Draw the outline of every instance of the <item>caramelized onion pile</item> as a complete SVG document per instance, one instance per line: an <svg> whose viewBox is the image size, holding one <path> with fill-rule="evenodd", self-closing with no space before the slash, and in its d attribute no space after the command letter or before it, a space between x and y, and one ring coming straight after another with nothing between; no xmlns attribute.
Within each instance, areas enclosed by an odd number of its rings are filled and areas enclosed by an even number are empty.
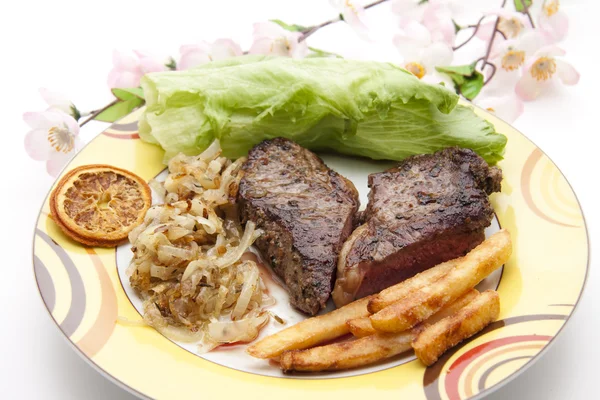
<svg viewBox="0 0 600 400"><path fill-rule="evenodd" d="M275 301L267 294L256 263L250 260L241 260L242 255L262 232L249 221L243 231L240 225L235 202L244 159L232 161L220 156L219 141L214 141L208 149L198 156L177 155L169 161L169 175L163 183L153 181L150 185L165 202L149 209L142 224L134 229L129 236L134 256L128 270L131 285L142 295L145 322L173 340L188 342L200 342L199 351L205 352L225 343L248 342L256 338L261 328L268 322L269 314L262 309Z"/></svg>

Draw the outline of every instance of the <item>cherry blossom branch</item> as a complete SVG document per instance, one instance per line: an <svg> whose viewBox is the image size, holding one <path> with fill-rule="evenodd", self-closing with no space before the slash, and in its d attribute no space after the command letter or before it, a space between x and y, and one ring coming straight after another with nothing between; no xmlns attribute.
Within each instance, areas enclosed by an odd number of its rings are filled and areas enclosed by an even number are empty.
<svg viewBox="0 0 600 400"><path fill-rule="evenodd" d="M484 81L483 85L485 86L492 79L496 72L496 66L492 63L488 61L491 54L492 49L495 38L497 33L501 33L505 38L505 35L501 32L500 32L498 28L500 20L500 17L497 17L494 26L493 32L487 47L486 53L482 59L480 59L482 62L481 71L483 72L486 66L492 66L492 71L489 77ZM506 7L507 0L503 0L501 7L502 8ZM476 63L480 62L478 60Z"/></svg>
<svg viewBox="0 0 600 400"><path fill-rule="evenodd" d="M467 38L464 42L457 46L453 47L454 52L455 51L461 48L471 41L476 35L485 17L481 17L477 24L468 26L467 28L474 28L474 30L469 38Z"/></svg>
<svg viewBox="0 0 600 400"><path fill-rule="evenodd" d="M303 31L303 35L299 40L299 42L303 41L311 35L318 31L320 29L324 27L337 22L342 21L341 13L339 16L330 20L324 22L320 24L309 28L304 32ZM363 7L365 10L376 6L390 0L378 0Z"/></svg>
<svg viewBox="0 0 600 400"><path fill-rule="evenodd" d="M338 16L338 18L330 20L318 25L312 27L307 30L299 40L299 42L303 41L318 30L326 26L339 21L341 20Z"/></svg>
<svg viewBox="0 0 600 400"><path fill-rule="evenodd" d="M304 40L311 35L320 29L326 26L343 20L343 16L341 14L334 18L309 28L302 32L302 36L299 40L300 42ZM91 111L84 115L89 117L83 121L80 125L81 128L89 122L93 120L99 115L120 101L119 99L115 99L110 103L98 110ZM386 2L390 0L378 0L363 7L365 10ZM171 57L171 61L166 65L171 70L175 69L175 62ZM243 54L248 54L248 51L244 51Z"/></svg>
<svg viewBox="0 0 600 400"><path fill-rule="evenodd" d="M527 1L525 0L523 0L522 5L523 3L523 13L526 14L530 22L531 26L531 27L535 29L535 25L533 19L529 10L529 5L527 5Z"/></svg>
<svg viewBox="0 0 600 400"><path fill-rule="evenodd" d="M482 72L486 66L492 67L492 71L489 77L485 80L483 84L484 86L492 79L495 74L497 69L496 65L488 61L483 57L482 57L475 61L476 66L478 63L483 62L483 63L481 67Z"/></svg>
<svg viewBox="0 0 600 400"><path fill-rule="evenodd" d="M98 110L93 111L88 118L78 125L82 127L92 120L93 120L100 114L106 110L120 101L119 99L115 99L115 100Z"/></svg>
<svg viewBox="0 0 600 400"><path fill-rule="evenodd" d="M379 0L364 6L364 9L368 9L372 7L376 6L389 0Z"/></svg>

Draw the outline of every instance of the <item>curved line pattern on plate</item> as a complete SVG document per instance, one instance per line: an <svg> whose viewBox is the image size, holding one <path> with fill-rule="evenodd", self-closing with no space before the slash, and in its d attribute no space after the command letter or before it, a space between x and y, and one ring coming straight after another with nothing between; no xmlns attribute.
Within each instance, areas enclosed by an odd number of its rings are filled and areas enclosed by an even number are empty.
<svg viewBox="0 0 600 400"><path fill-rule="evenodd" d="M67 337L70 337L77 329L84 317L86 306L86 296L85 289L82 278L73 262L66 251L55 241L48 235L40 229L36 229L36 234L47 243L50 248L54 251L61 261L68 275L71 287L71 303L67 315L63 321L59 323L61 329ZM40 286L40 290L45 300L47 294L43 291L45 289ZM51 291L54 293L54 286ZM72 301L76 299L79 301ZM40 284L38 279L38 285Z"/></svg>
<svg viewBox="0 0 600 400"><path fill-rule="evenodd" d="M84 248L90 256L93 264L98 276L101 290L101 307L92 326L77 343L77 346L81 348L88 357L93 357L104 345L109 339L113 332L118 314L116 293L111 280L101 259L93 248Z"/></svg>
<svg viewBox="0 0 600 400"><path fill-rule="evenodd" d="M515 361L523 359L530 359L534 356L527 355L523 355L502 360L488 368L488 369L484 371L480 378L478 383L478 387L479 391L485 390L486 386L486 382L489 376L498 368L505 364Z"/></svg>
<svg viewBox="0 0 600 400"><path fill-rule="evenodd" d="M52 313L54 308L56 297L55 289L54 284L50 275L47 268L38 256L34 254L34 267L35 275L39 289L45 304L48 309Z"/></svg>
<svg viewBox="0 0 600 400"><path fill-rule="evenodd" d="M449 368L444 383L446 394L450 400L457 400L461 399L460 389L459 385L462 375L470 364L484 354L489 352L494 349L509 345L515 343L537 341L543 341L547 342L553 338L551 336L535 335L519 335L496 339L473 348L460 356ZM463 383L465 390L465 395L469 398L474 394L470 387L471 382L468 376ZM511 352L513 348L508 348L504 351L494 355L499 355L506 352ZM538 345L537 348L543 348L544 345ZM473 368L480 367L477 363Z"/></svg>
<svg viewBox="0 0 600 400"><path fill-rule="evenodd" d="M555 189L555 193L557 200L563 204L565 204L569 207L578 210L579 208L577 201L573 202L573 199L567 196L564 191L558 189L562 176L559 170L559 173L554 173L553 180L553 185Z"/></svg>
<svg viewBox="0 0 600 400"><path fill-rule="evenodd" d="M483 330L468 340L449 350L433 365L426 369L423 378L423 384L426 398L429 400L441 400L442 398L439 388L439 380L443 371L447 370L446 365L449 359L460 350L466 344L492 331L511 325L530 321L551 320L566 320L569 316L560 314L534 314L507 318L503 320L499 320L489 325ZM548 341L552 339L552 336L538 335L523 335L497 339L493 341L485 343L471 350L460 357L450 366L447 378L452 374L457 372L451 370L458 368L456 363L462 362L467 364L472 361L477 354L470 358L463 359L466 354L470 354L476 349L482 349L486 351L478 350L482 352L491 350L499 346L493 344L494 342L508 340L506 343L512 343L518 341L522 338L529 338L537 341L544 340ZM445 386L445 391L451 400L456 399L460 397L452 397L446 379ZM458 383L460 373L456 378Z"/></svg>
<svg viewBox="0 0 600 400"><path fill-rule="evenodd" d="M473 386L475 376L485 365L498 356L505 355L509 353L527 350L541 350L546 344L537 343L506 347L502 348L498 351L494 352L489 351L488 344L482 345L486 347L486 351L487 355L477 360L468 370L465 376L464 383L465 395L470 398L474 395ZM460 376L460 374L456 376L454 384L458 387ZM479 384L477 387L477 391L485 390L485 386L481 387ZM452 368L458 361L449 368L452 370ZM515 339L513 335L512 339Z"/></svg>
<svg viewBox="0 0 600 400"><path fill-rule="evenodd" d="M544 154L540 149L536 148L531 153L524 164L521 176L521 188L524 199L529 208L539 217L551 223L567 227L577 227L577 226L561 222L549 216L545 213L535 204L531 190L532 186L532 175L537 163L541 160ZM541 185L550 185L550 182L541 182Z"/></svg>
<svg viewBox="0 0 600 400"><path fill-rule="evenodd" d="M108 128L110 129L125 132L137 132L138 130L138 122L136 119L135 121L127 123L114 123Z"/></svg>
<svg viewBox="0 0 600 400"><path fill-rule="evenodd" d="M112 124L109 128L105 130L102 134L112 138L121 139L140 139L138 128L138 124L137 120L129 123L116 123Z"/></svg>
<svg viewBox="0 0 600 400"><path fill-rule="evenodd" d="M102 134L112 138L121 139L140 139L140 137L138 133L117 133L106 131L105 130Z"/></svg>
<svg viewBox="0 0 600 400"><path fill-rule="evenodd" d="M560 176L555 169L550 163L546 163L542 171L541 180L541 185L540 190L542 197L551 209L561 215L568 220L577 219L579 216L577 209L566 197L560 198L558 197L558 193L562 193L559 187L560 183Z"/></svg>

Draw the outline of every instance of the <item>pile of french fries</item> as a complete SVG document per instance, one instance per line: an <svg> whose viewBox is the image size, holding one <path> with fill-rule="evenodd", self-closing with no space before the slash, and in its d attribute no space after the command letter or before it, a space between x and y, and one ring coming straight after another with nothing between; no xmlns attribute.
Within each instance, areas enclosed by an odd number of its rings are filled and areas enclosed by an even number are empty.
<svg viewBox="0 0 600 400"><path fill-rule="evenodd" d="M418 359L428 366L436 362L444 352L473 335L498 318L500 307L498 292L489 290L481 293L474 289L476 285L508 260L512 251L509 231L500 230L463 257L440 264L409 279L371 296L357 300L330 313L308 319L261 340L248 348L247 352L254 357L277 360L283 371L327 371L349 369L374 363L413 349ZM354 340L324 344L351 332Z"/></svg>

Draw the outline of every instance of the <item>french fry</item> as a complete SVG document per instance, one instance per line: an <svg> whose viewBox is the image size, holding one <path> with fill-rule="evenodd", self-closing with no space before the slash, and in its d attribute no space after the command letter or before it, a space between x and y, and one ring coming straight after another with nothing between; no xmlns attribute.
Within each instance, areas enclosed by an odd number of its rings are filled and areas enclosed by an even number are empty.
<svg viewBox="0 0 600 400"><path fill-rule="evenodd" d="M477 289L470 289L455 301L447 305L441 309L436 313L426 320L426 325L434 324L439 321L455 313L470 303L481 294Z"/></svg>
<svg viewBox="0 0 600 400"><path fill-rule="evenodd" d="M410 345L407 345L429 323L435 323L455 313L472 302L480 295L476 289L471 289L458 299L435 314L423 324L408 331L394 334L378 333L372 328L368 316L347 321L350 330L356 336L363 335L354 341L336 343L304 350L293 350L284 352L280 358L280 366L285 371L326 371L347 369L370 364L389 358L410 349Z"/></svg>
<svg viewBox="0 0 600 400"><path fill-rule="evenodd" d="M370 315L366 307L371 297L367 297L355 301L331 312L323 315L307 319L299 323L267 337L247 348L247 352L254 357L266 359L276 357L287 350L304 349L311 347L323 342L331 340L348 333L349 329L346 324L346 320L364 317Z"/></svg>
<svg viewBox="0 0 600 400"><path fill-rule="evenodd" d="M353 319L346 322L350 332L355 337L359 338L371 335L377 333L377 332L373 327L369 318L370 317L363 317L361 318Z"/></svg>
<svg viewBox="0 0 600 400"><path fill-rule="evenodd" d="M291 371L327 371L347 369L367 365L402 353L411 349L411 344L417 334L415 330L394 334L377 334L368 336L351 341L331 344L304 350L285 351L280 358L280 365L284 372Z"/></svg>
<svg viewBox="0 0 600 400"><path fill-rule="evenodd" d="M381 291L381 292L375 295L369 302L367 307L370 313L375 313L397 302L412 293L422 288L430 285L445 275L453 268L457 265L458 259L454 259L440 264L422 272L406 280Z"/></svg>
<svg viewBox="0 0 600 400"><path fill-rule="evenodd" d="M474 300L458 311L432 325L425 327L417 336L412 345L416 355L425 365L429 366L436 362L440 356L450 348L480 331L486 326L498 318L500 309L500 305L498 293L494 291L488 290L477 296Z"/></svg>
<svg viewBox="0 0 600 400"><path fill-rule="evenodd" d="M430 285L414 292L400 301L389 306L370 316L371 323L377 331L391 333L404 331L429 318L446 305L454 301L469 289L475 286L497 268L508 260L512 251L509 231L501 230L493 235L459 260L458 264L445 275Z"/></svg>
<svg viewBox="0 0 600 400"><path fill-rule="evenodd" d="M471 289L456 300L443 308L435 314L425 321L428 324L432 324L451 315L468 304L478 296L479 292L475 289ZM356 337L363 337L378 333L372 326L369 316L351 320L346 322L351 333Z"/></svg>

